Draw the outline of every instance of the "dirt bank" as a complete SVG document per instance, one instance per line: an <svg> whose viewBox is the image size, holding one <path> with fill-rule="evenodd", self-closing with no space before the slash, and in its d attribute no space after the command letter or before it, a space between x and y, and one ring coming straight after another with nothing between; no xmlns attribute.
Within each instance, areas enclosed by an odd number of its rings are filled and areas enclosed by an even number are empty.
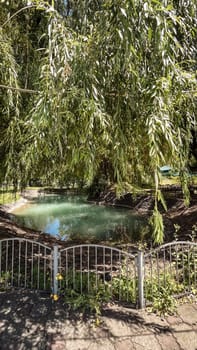
<svg viewBox="0 0 197 350"><path fill-rule="evenodd" d="M167 206L167 211L165 211L162 205L159 205L160 212L162 213L164 222L165 230L165 241L172 241L175 237L174 233L177 229L177 238L181 240L186 240L197 239L197 189L191 188L190 196L191 196L189 208L185 206L183 197L181 189L179 186L163 188L162 192ZM98 195L93 197L89 197L87 201L104 205L117 206L130 208L134 212L142 216L151 217L154 206L154 195L150 191L143 194L138 194L134 195L130 193L125 194L125 195L118 198L115 193L115 192L110 189L107 189Z"/></svg>
<svg viewBox="0 0 197 350"><path fill-rule="evenodd" d="M12 211L22 206L27 204L29 202L34 198L36 198L39 194L39 192L33 191L29 191L28 196L26 192L26 197L22 197L17 201L13 203L6 205L0 205L0 239L9 238L14 238L16 237L29 239L37 241L50 246L55 244L60 245L64 244L61 241L50 235L45 233L24 227L22 227L12 221L11 216Z"/></svg>

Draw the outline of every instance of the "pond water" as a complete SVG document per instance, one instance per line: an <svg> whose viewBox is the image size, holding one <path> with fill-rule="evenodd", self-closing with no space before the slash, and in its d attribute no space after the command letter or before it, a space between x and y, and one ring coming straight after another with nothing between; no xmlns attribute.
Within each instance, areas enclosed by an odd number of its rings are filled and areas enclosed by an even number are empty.
<svg viewBox="0 0 197 350"><path fill-rule="evenodd" d="M139 240L144 233L145 228L147 225L144 219L132 214L130 210L123 208L106 207L87 203L85 197L73 195L64 196L54 195L40 196L38 199L29 204L14 211L14 220L21 225L41 231L58 237L65 240L69 239L74 240L91 240L104 241L108 240L119 241L130 241L128 242Z"/></svg>

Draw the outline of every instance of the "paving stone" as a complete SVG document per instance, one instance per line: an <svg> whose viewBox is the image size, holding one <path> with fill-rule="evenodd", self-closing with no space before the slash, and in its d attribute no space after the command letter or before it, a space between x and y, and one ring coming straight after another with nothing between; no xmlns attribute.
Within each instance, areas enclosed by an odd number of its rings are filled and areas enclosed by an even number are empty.
<svg viewBox="0 0 197 350"><path fill-rule="evenodd" d="M181 315L181 319L186 323L193 325L196 325L197 323L197 312L193 305L189 304L184 304L179 306L178 311L179 315Z"/></svg>
<svg viewBox="0 0 197 350"><path fill-rule="evenodd" d="M197 308L197 297L195 297L195 299L192 304L193 304L193 306Z"/></svg>
<svg viewBox="0 0 197 350"><path fill-rule="evenodd" d="M196 350L197 348L197 332L192 329L188 324L184 323L177 325L174 326L173 334L178 344L180 344L181 348L181 349L188 350Z"/></svg>
<svg viewBox="0 0 197 350"><path fill-rule="evenodd" d="M115 346L114 343L113 338L109 338L111 339L104 339L106 340L101 339L95 340L90 344L89 348L83 349L84 350L115 350ZM83 350L79 348L81 347L78 348L73 349L75 348L72 349L74 350ZM70 350L69 347L68 350Z"/></svg>
<svg viewBox="0 0 197 350"><path fill-rule="evenodd" d="M69 316L61 302L52 305L48 297L44 298L37 293L15 291L2 295L0 292L0 350L94 350L197 350L197 332L195 332L197 313L197 304L189 304L181 305L178 309L179 316L170 316L163 319L153 314L149 314L145 311L131 310L119 307L106 309L101 318L101 323L99 327L95 327L92 319L85 321L75 315Z"/></svg>
<svg viewBox="0 0 197 350"><path fill-rule="evenodd" d="M64 350L66 349L65 340L62 336L63 335L51 334L49 335L48 336L46 348L45 350Z"/></svg>
<svg viewBox="0 0 197 350"><path fill-rule="evenodd" d="M9 323L8 320L7 320L3 319L5 320L0 320L0 334L6 330L8 326Z"/></svg>
<svg viewBox="0 0 197 350"><path fill-rule="evenodd" d="M157 340L155 336L147 333L147 335L136 336L132 337L132 341L135 347L135 350L143 350L141 349L148 350L160 350L162 349Z"/></svg>
<svg viewBox="0 0 197 350"><path fill-rule="evenodd" d="M155 334L159 334L169 332L171 331L171 326L164 317L159 317L159 316L152 313L146 313L144 310L143 319L143 325L145 330L144 333L146 333L148 328L148 330L152 333ZM143 336L143 331L142 334Z"/></svg>
<svg viewBox="0 0 197 350"><path fill-rule="evenodd" d="M98 330L96 330L88 324L84 322L84 323L80 321L81 322L79 322L72 324L72 322L68 322L67 326L63 327L60 331L64 336L64 338L71 340L76 339L84 339L88 338L93 339L96 337L97 331Z"/></svg>
<svg viewBox="0 0 197 350"><path fill-rule="evenodd" d="M166 319L167 323L171 326L182 323L182 320L179 315L170 315L166 317Z"/></svg>
<svg viewBox="0 0 197 350"><path fill-rule="evenodd" d="M103 326L101 327L93 327L91 332L89 333L89 337L92 337L93 339L102 338L102 339L109 338L111 334L110 333L108 329L107 328L103 328Z"/></svg>
<svg viewBox="0 0 197 350"><path fill-rule="evenodd" d="M57 328L53 326L47 325L46 328L48 334L56 334L57 332Z"/></svg>
<svg viewBox="0 0 197 350"><path fill-rule="evenodd" d="M130 339L122 339L115 342L115 350L135 350L135 346L132 343Z"/></svg>
<svg viewBox="0 0 197 350"><path fill-rule="evenodd" d="M91 341L89 340L85 340L81 339L79 340L70 340L65 342L65 349L68 350L87 350L92 349L91 345ZM107 347L106 350L108 350Z"/></svg>
<svg viewBox="0 0 197 350"><path fill-rule="evenodd" d="M180 350L180 348L176 341L176 340L173 335L174 334L166 333L168 334L164 334L156 335L156 338L162 349L163 350L167 350L165 349L172 350Z"/></svg>
<svg viewBox="0 0 197 350"><path fill-rule="evenodd" d="M142 331L142 325L141 327L137 324L132 324L132 325L127 322L119 321L120 320L104 317L106 318L103 318L106 327L111 335L112 336L118 337L121 336L127 336L141 333Z"/></svg>
<svg viewBox="0 0 197 350"><path fill-rule="evenodd" d="M66 346L65 341L63 341L57 340L57 341L51 344L50 343L50 347L49 350L65 350L66 348Z"/></svg>

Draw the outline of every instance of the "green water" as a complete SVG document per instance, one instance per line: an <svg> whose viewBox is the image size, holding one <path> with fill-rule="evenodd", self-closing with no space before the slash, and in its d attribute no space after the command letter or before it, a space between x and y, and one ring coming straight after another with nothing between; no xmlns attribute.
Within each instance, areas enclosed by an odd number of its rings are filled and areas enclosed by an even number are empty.
<svg viewBox="0 0 197 350"><path fill-rule="evenodd" d="M85 198L81 196L59 196L49 196L41 197L30 205L18 209L14 212L15 220L16 222L25 226L31 228L60 237L65 240L69 239L76 240L97 240L134 241L138 240L143 233L146 224L144 220L137 216L133 215L130 210L119 208L100 206L87 203Z"/></svg>

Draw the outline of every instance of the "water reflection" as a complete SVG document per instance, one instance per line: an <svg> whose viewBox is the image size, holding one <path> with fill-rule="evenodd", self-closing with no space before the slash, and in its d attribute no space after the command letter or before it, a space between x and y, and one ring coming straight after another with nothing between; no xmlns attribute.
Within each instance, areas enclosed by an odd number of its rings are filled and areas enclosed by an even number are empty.
<svg viewBox="0 0 197 350"><path fill-rule="evenodd" d="M24 226L43 231L44 232L61 237L62 239L83 240L83 239L94 240L137 241L141 238L147 225L144 219L143 219L138 216L132 215L130 210L87 204L84 197L80 196L46 196L40 198L30 205L24 208L19 209L14 212L16 216L15 220Z"/></svg>

